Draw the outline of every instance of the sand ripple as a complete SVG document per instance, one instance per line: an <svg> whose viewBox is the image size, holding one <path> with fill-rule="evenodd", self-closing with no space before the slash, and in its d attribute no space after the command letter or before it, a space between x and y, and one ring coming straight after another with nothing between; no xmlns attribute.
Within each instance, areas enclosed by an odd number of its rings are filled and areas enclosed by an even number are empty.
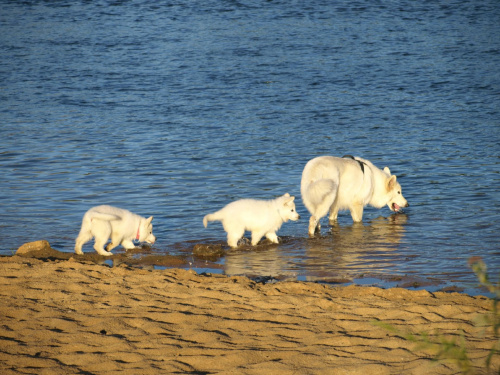
<svg viewBox="0 0 500 375"><path fill-rule="evenodd" d="M492 301L483 297L398 289L385 290L369 287L331 287L312 283L290 282L262 285L243 277L205 276L186 270L147 270L121 266L113 268L70 260L46 262L15 256L0 258L0 373L5 374L106 374L221 373L260 374L440 374L459 373L459 368L454 363L434 363L430 352L415 349L415 344L373 324L373 320L385 321L403 330L435 332L448 336L464 333L475 371L483 371L485 359L494 342L493 334L476 325L477 315L488 312ZM494 367L498 369L500 362L495 358Z"/></svg>

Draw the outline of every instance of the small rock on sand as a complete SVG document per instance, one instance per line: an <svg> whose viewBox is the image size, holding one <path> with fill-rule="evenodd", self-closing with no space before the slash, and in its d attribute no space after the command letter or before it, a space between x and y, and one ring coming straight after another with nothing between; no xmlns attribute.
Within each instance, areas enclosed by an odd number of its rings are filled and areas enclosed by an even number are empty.
<svg viewBox="0 0 500 375"><path fill-rule="evenodd" d="M196 256L203 258L217 258L225 255L225 251L224 250L220 244L196 244L193 248L193 254Z"/></svg>
<svg viewBox="0 0 500 375"><path fill-rule="evenodd" d="M23 244L22 246L17 249L16 254L17 255L21 255L33 252L37 252L44 251L51 249L49 242L45 240L38 240L40 241L36 241Z"/></svg>

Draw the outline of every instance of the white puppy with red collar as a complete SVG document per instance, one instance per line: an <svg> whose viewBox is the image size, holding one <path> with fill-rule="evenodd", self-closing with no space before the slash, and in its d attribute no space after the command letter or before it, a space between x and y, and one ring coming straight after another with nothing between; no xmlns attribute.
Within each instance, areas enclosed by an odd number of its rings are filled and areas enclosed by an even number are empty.
<svg viewBox="0 0 500 375"><path fill-rule="evenodd" d="M82 250L82 246L93 238L95 238L94 249L101 255L107 256L112 255L111 250L120 244L127 250L135 248L133 241L146 242L153 244L157 239L152 232L152 216L146 219L127 210L106 205L90 208L83 216L82 225L79 235L76 239L75 250L75 254L83 254ZM111 238L111 242L103 249L109 238Z"/></svg>

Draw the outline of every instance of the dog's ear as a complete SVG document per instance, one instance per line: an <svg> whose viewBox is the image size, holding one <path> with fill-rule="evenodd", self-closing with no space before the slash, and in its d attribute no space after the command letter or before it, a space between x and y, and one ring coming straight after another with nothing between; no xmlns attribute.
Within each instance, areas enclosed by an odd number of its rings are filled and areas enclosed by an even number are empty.
<svg viewBox="0 0 500 375"><path fill-rule="evenodd" d="M284 205L287 205L293 202L295 198L296 197L292 196L290 198L289 194L286 200L285 199Z"/></svg>
<svg viewBox="0 0 500 375"><path fill-rule="evenodd" d="M290 197L290 194L288 193L286 193L282 196L285 197Z"/></svg>
<svg viewBox="0 0 500 375"><path fill-rule="evenodd" d="M387 187L388 191L392 190L395 187L397 178L395 177L397 176L393 175L387 181Z"/></svg>
<svg viewBox="0 0 500 375"><path fill-rule="evenodd" d="M150 225L153 219L153 216L150 216L146 221L147 225Z"/></svg>
<svg viewBox="0 0 500 375"><path fill-rule="evenodd" d="M391 172L389 168L387 167L386 166L383 170L384 172L390 175L391 175Z"/></svg>

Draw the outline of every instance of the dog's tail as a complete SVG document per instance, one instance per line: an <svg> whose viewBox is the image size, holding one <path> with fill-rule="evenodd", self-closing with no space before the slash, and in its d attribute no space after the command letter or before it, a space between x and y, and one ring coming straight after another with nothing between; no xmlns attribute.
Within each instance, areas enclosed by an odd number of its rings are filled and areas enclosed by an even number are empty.
<svg viewBox="0 0 500 375"><path fill-rule="evenodd" d="M203 224L205 228L207 227L208 223L208 222L215 221L221 221L222 219L223 218L219 215L220 211L218 211L216 212L211 214L207 214L203 219Z"/></svg>
<svg viewBox="0 0 500 375"><path fill-rule="evenodd" d="M93 212L89 212L87 218L91 220L96 219L105 221L109 221L122 220L121 216L113 214L98 212L100 211L91 211Z"/></svg>
<svg viewBox="0 0 500 375"><path fill-rule="evenodd" d="M307 185L302 193L303 198L306 205L310 204L314 206L321 204L327 195L330 194L338 188L336 182L330 179L321 179L310 183L311 184Z"/></svg>

